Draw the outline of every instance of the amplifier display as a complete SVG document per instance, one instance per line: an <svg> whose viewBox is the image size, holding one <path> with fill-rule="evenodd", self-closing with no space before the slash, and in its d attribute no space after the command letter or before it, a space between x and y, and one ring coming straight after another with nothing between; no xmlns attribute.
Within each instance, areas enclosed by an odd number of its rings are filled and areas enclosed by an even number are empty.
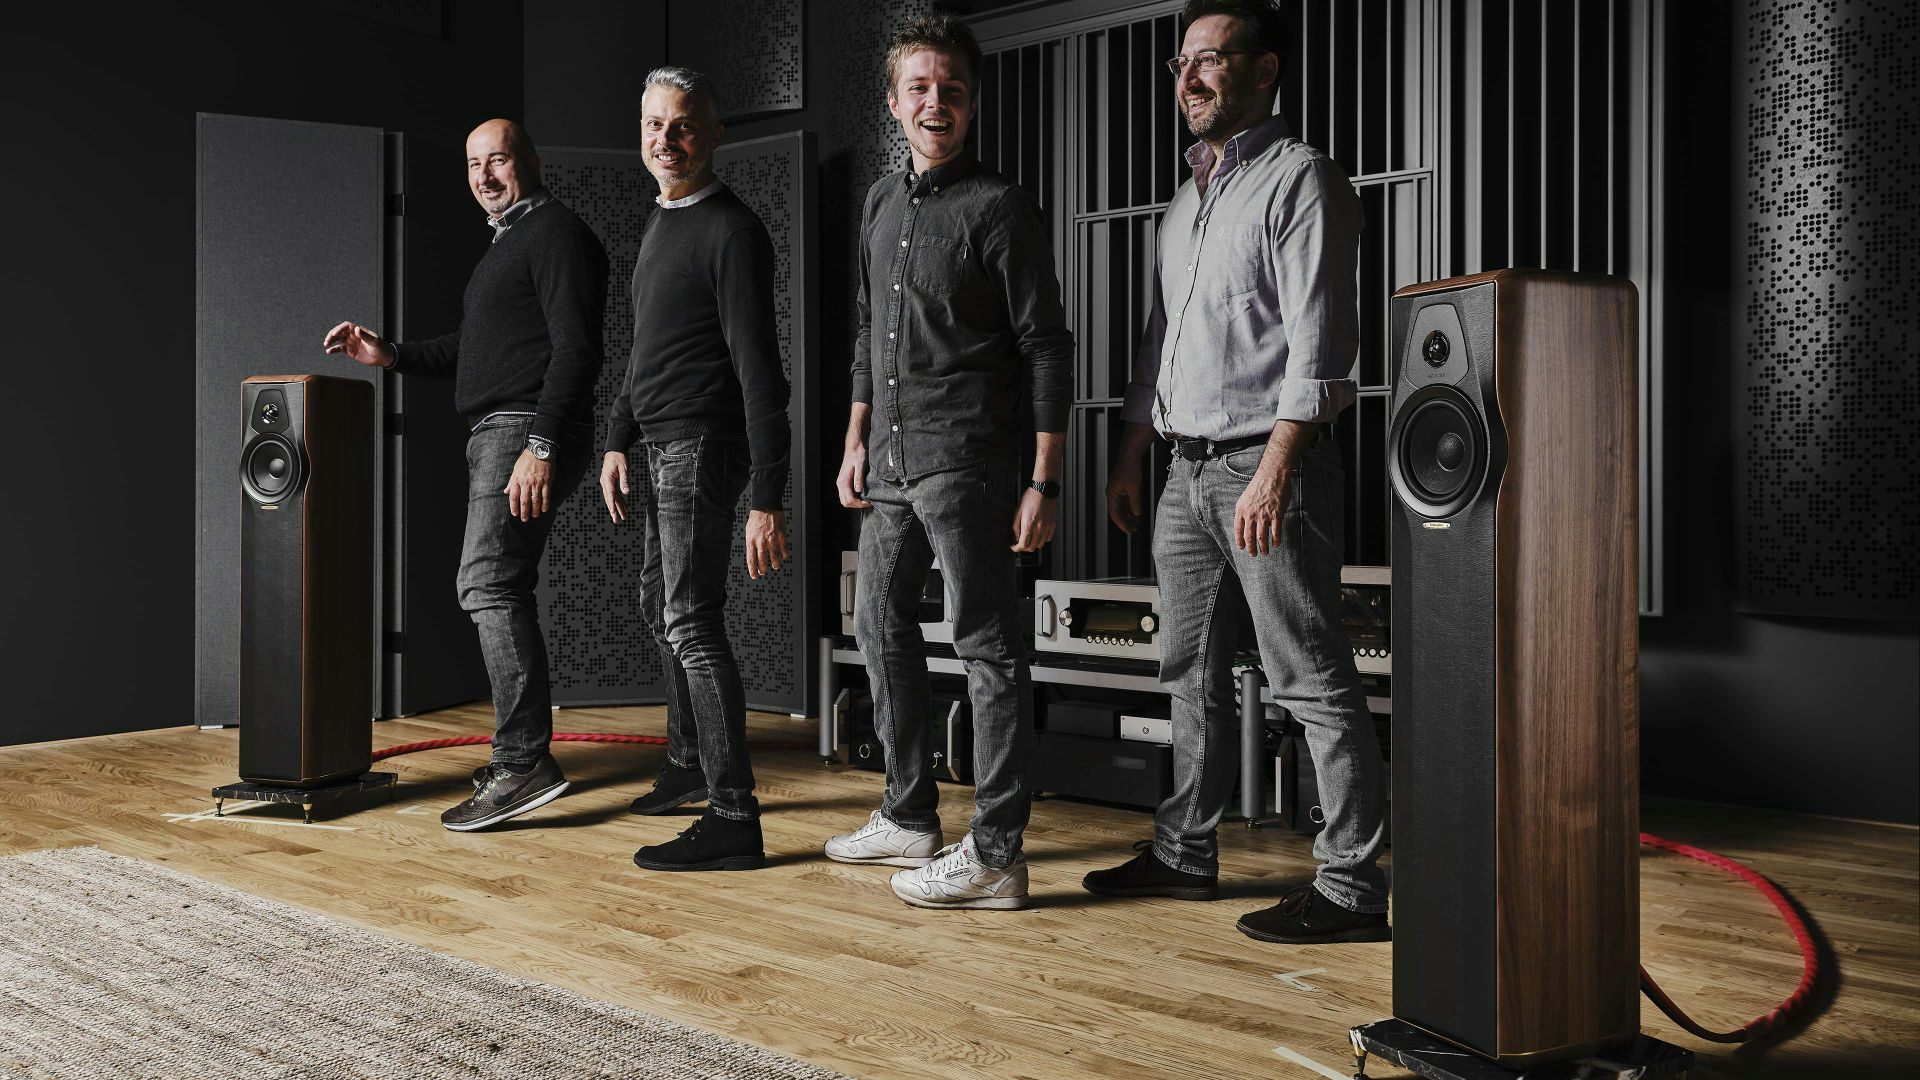
<svg viewBox="0 0 1920 1080"><path fill-rule="evenodd" d="M1159 630L1158 589L1152 579L1111 579L1079 582L1041 580L1034 585L1034 648L1038 651L1158 661L1160 657L1157 635Z"/></svg>
<svg viewBox="0 0 1920 1080"><path fill-rule="evenodd" d="M1364 674L1391 674L1391 608L1390 599L1391 567L1343 566L1342 571L1342 619L1359 671Z"/></svg>

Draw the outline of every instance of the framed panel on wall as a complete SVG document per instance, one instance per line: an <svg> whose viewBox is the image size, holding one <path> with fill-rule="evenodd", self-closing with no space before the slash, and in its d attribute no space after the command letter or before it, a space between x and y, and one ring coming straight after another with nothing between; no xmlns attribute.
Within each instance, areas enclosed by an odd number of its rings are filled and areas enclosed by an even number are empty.
<svg viewBox="0 0 1920 1080"><path fill-rule="evenodd" d="M732 123L800 110L805 106L805 0L670 0L666 11L668 62L704 73L713 80L724 123Z"/></svg>

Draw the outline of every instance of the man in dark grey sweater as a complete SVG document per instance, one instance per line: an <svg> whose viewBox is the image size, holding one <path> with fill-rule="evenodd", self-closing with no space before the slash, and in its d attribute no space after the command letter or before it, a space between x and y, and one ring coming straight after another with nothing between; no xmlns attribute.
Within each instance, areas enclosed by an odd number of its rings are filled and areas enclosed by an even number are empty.
<svg viewBox="0 0 1920 1080"><path fill-rule="evenodd" d="M724 130L707 79L682 67L651 71L641 107L645 160L661 189L637 257L631 291L635 317L634 345L623 388L613 404L600 479L602 495L615 523L627 518L628 450L636 439L644 444L651 497L646 500L642 606L668 671L668 759L651 793L634 800L633 811L651 816L704 799L707 811L674 840L639 849L634 862L645 869L679 871L751 869L765 864L758 808L745 741L745 696L724 621L733 521L743 490L749 494L745 560L750 578L764 578L788 557L783 506L789 463L788 386L776 338L773 299L774 248L762 222L713 172L710 160Z"/></svg>
<svg viewBox="0 0 1920 1080"><path fill-rule="evenodd" d="M468 520L458 580L461 603L476 623L495 702L496 726L490 763L474 773L475 794L442 815L443 825L458 832L481 829L543 805L567 790L567 781L548 751L552 733L548 662L534 590L554 512L582 478L590 461L593 390L602 360L602 319L609 267L603 247L590 228L540 186L539 157L524 130L509 120L491 120L474 130L466 144L469 185L494 231L493 243L469 279L459 329L440 338L396 344L350 321L329 331L322 344L365 365L456 379L455 404L470 424Z"/></svg>

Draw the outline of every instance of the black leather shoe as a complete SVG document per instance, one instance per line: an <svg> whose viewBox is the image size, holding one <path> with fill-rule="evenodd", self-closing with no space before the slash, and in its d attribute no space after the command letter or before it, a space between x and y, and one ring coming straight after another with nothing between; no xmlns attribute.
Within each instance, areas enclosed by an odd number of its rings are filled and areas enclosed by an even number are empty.
<svg viewBox="0 0 1920 1080"><path fill-rule="evenodd" d="M761 828L758 819L741 821L723 817L709 809L675 839L663 844L640 848L633 857L636 865L644 869L666 871L748 870L765 866L765 858Z"/></svg>
<svg viewBox="0 0 1920 1080"><path fill-rule="evenodd" d="M546 754L529 772L517 773L501 763L490 763L475 771L475 795L441 814L442 824L451 831L472 831L483 829L546 804L566 791L568 784L556 761Z"/></svg>
<svg viewBox="0 0 1920 1080"><path fill-rule="evenodd" d="M633 813L645 815L659 815L689 802L706 801L709 797L709 789L702 770L698 768L685 768L669 761L663 766L652 791L633 800L630 808Z"/></svg>
<svg viewBox="0 0 1920 1080"><path fill-rule="evenodd" d="M1138 853L1133 860L1113 868L1089 873L1083 879L1083 888L1097 895L1119 897L1169 897L1181 900L1203 901L1216 899L1218 895L1217 876L1196 874L1168 866L1154 853L1152 841L1141 841L1134 844Z"/></svg>
<svg viewBox="0 0 1920 1080"><path fill-rule="evenodd" d="M1326 897L1312 883L1292 889L1273 907L1247 914L1238 921L1237 928L1246 935L1261 941L1292 944L1313 944L1388 941L1391 935L1386 913L1360 913L1344 908Z"/></svg>

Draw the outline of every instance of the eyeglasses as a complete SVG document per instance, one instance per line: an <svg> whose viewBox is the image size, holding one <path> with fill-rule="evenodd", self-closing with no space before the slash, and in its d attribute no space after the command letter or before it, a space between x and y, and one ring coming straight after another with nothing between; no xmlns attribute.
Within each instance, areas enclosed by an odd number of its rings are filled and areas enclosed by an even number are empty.
<svg viewBox="0 0 1920 1080"><path fill-rule="evenodd" d="M1175 56L1168 59L1166 65L1171 73L1178 78L1189 64L1196 65L1201 72L1209 72L1218 71L1226 65L1226 57L1236 55L1258 55L1270 50L1203 50L1191 57Z"/></svg>

